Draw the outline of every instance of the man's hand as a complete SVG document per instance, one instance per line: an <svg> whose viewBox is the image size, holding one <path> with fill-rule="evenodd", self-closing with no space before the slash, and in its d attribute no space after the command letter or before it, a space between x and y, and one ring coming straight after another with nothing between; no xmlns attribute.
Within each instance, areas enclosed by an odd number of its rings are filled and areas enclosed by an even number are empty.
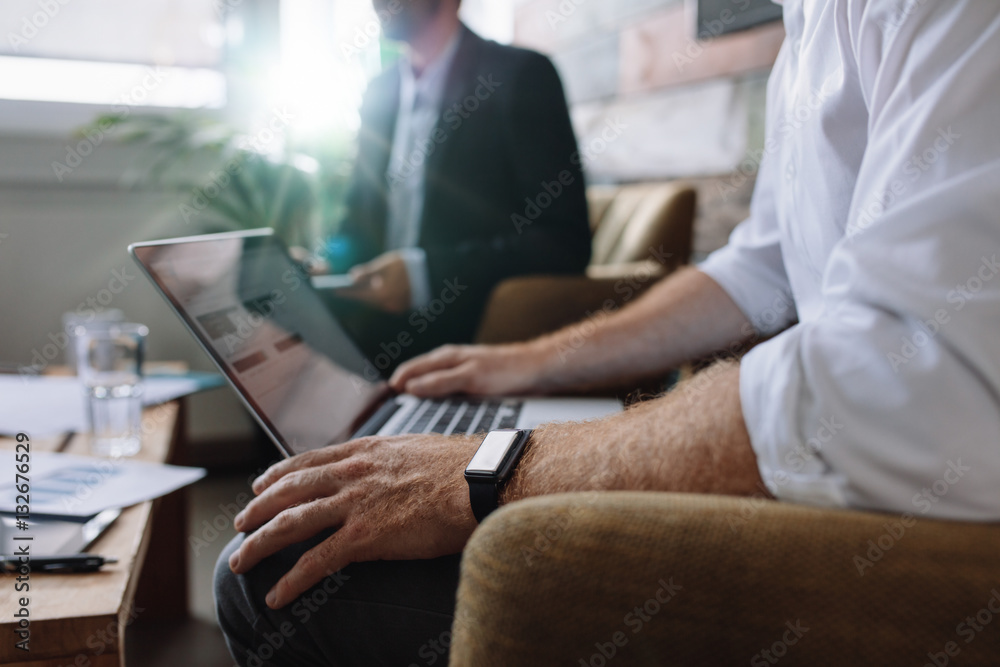
<svg viewBox="0 0 1000 667"><path fill-rule="evenodd" d="M545 373L545 348L537 344L514 344L498 346L463 346L447 345L402 364L390 378L390 385L398 392L430 397L459 393L475 395L512 395L543 392L546 388L543 380Z"/></svg>
<svg viewBox="0 0 1000 667"><path fill-rule="evenodd" d="M380 437L365 438L309 452L277 463L252 484L257 497L233 520L237 530L250 533L228 563L235 574L247 572L265 557L333 527L336 533L303 555L289 573L285 574L266 596L266 603L272 610L283 607L319 581L351 563L378 560L428 559L460 552L477 525L471 509L463 472L482 438L412 435L388 438Z"/></svg>
<svg viewBox="0 0 1000 667"><path fill-rule="evenodd" d="M350 274L354 281L354 286L337 290L337 295L345 298L362 301L389 313L403 313L411 308L411 289L407 267L402 255L397 252L387 252L366 263L352 268Z"/></svg>
<svg viewBox="0 0 1000 667"><path fill-rule="evenodd" d="M330 266L325 260L311 253L308 249L298 246L292 246L288 248L290 256L304 268L310 276L324 275L330 273Z"/></svg>

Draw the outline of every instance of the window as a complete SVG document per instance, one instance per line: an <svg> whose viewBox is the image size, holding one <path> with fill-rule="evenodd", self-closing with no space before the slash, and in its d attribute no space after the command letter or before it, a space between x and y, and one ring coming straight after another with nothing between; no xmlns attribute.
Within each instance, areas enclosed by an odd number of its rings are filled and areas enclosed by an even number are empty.
<svg viewBox="0 0 1000 667"><path fill-rule="evenodd" d="M267 95L271 104L286 107L295 118L295 134L306 138L321 135L332 128L350 131L356 130L360 123L359 111L363 92L370 77L380 69L379 23L369 0L282 0L280 11L280 64L269 73Z"/></svg>
<svg viewBox="0 0 1000 667"><path fill-rule="evenodd" d="M0 14L0 99L11 100L109 105L150 106L187 108L224 106L227 86L222 71L225 39L223 4L214 0L2 0Z"/></svg>
<svg viewBox="0 0 1000 667"><path fill-rule="evenodd" d="M90 120L100 106L104 112L125 107L194 108L224 108L238 125L252 126L257 118L281 107L295 116L294 133L308 140L334 129L352 131L359 125L358 111L367 80L381 69L380 25L369 0L0 0L0 130L64 132ZM482 34L508 42L513 25L511 0L464 0L462 9L465 20Z"/></svg>

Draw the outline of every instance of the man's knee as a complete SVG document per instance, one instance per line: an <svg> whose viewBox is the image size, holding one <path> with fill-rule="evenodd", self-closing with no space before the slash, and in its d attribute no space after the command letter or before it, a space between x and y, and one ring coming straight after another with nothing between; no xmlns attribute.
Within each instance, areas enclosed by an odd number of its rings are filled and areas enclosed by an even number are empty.
<svg viewBox="0 0 1000 667"><path fill-rule="evenodd" d="M214 574L214 586L217 593L221 585L225 585L235 576L229 567L228 562L231 555L242 543L244 536L243 534L238 534L225 546L216 563Z"/></svg>
<svg viewBox="0 0 1000 667"><path fill-rule="evenodd" d="M245 574L234 575L229 568L228 558L242 544L243 536L236 537L223 551L216 565L214 585L218 618L230 649L239 664L246 666L304 664L410 664L420 655L423 646L450 630L458 578L459 556L417 561L389 561L355 564L329 575L282 610L270 610L263 602L267 591L304 553L330 535L328 531L272 555Z"/></svg>
<svg viewBox="0 0 1000 667"><path fill-rule="evenodd" d="M223 550L218 559L215 566L213 587L214 591L217 615L224 630L234 629L244 627L251 631L252 619L248 617L250 611L246 603L246 582L241 580L241 576L233 573L229 566L229 559L231 555L242 543L244 537L241 533L235 537Z"/></svg>

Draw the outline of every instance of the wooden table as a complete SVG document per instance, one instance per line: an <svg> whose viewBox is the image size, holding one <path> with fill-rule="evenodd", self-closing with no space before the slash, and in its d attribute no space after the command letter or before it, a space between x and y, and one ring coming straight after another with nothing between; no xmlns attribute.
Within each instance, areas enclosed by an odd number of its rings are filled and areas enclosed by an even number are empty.
<svg viewBox="0 0 1000 667"><path fill-rule="evenodd" d="M118 667L124 665L124 632L135 618L173 618L187 613L187 570L186 559L185 496L183 490L151 502L146 502L127 508L88 551L118 558L118 562L92 574L30 574L30 653L16 649L13 617L18 598L26 594L14 591L14 575L0 575L0 664L21 667ZM144 410L142 451L133 458L144 461L177 463L184 426L183 401L176 401ZM63 439L31 440L31 452L62 450L72 454L89 455L89 435L75 435L66 443ZM0 447L13 450L14 440L0 438ZM0 471L4 476L14 471Z"/></svg>

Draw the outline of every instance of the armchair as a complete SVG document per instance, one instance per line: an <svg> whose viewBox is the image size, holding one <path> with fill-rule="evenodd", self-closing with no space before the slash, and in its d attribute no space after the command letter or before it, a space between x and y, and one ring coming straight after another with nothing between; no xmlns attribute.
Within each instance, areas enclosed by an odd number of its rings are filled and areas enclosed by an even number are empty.
<svg viewBox="0 0 1000 667"><path fill-rule="evenodd" d="M556 495L513 503L488 518L472 537L463 557L450 663L453 667L655 665L832 665L1000 665L1000 589L1000 528L994 525L938 521L913 516L816 509L763 499L679 494L618 492Z"/></svg>
<svg viewBox="0 0 1000 667"><path fill-rule="evenodd" d="M508 279L495 288L485 309L475 342L489 344L527 340L581 320L607 307L609 301L616 307L622 306L667 274L689 261L691 255L696 198L694 189L681 183L670 182L621 186L593 186L588 188L593 244L591 264L584 276L527 276Z"/></svg>

